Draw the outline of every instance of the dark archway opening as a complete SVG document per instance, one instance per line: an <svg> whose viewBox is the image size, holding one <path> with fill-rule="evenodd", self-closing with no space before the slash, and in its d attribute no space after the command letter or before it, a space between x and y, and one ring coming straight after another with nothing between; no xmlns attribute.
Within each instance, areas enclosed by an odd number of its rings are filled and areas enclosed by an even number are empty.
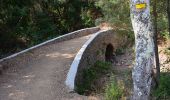
<svg viewBox="0 0 170 100"><path fill-rule="evenodd" d="M113 52L114 48L113 48L112 44L108 44L106 48L105 56L105 60L108 62L112 62L113 58Z"/></svg>

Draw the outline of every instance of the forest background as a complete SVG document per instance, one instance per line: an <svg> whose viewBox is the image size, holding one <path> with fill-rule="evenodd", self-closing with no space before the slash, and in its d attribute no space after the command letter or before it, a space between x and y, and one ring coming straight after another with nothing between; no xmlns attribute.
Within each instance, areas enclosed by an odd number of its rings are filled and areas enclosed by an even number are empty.
<svg viewBox="0 0 170 100"><path fill-rule="evenodd" d="M99 25L108 25L113 27L116 31L123 32L127 33L129 40L133 42L134 40L133 30L131 24L130 15L129 0L0 0L0 58L5 57L13 53L18 52L24 49L28 48L32 46L53 38L82 28L91 27ZM168 9L169 3L165 0L159 0L156 7L157 13L156 12L157 17L157 21L158 39L165 42L169 37L168 17L170 19L168 16L169 11ZM154 12L151 7L152 14ZM153 3L151 3L152 7L153 7Z"/></svg>

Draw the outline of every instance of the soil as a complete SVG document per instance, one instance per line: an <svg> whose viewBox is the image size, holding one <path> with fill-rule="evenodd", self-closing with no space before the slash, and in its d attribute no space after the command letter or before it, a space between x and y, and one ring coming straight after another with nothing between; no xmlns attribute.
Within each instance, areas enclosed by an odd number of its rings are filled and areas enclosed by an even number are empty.
<svg viewBox="0 0 170 100"><path fill-rule="evenodd" d="M36 60L31 61L25 64L25 63L15 67L7 69L1 76L0 74L0 100L82 100L88 97L82 96L81 96L75 93L69 93L65 85L65 80L71 64L75 56L82 46L92 35L88 35L83 37L77 38L71 40L49 45L37 50L36 52L39 53Z"/></svg>
<svg viewBox="0 0 170 100"><path fill-rule="evenodd" d="M123 54L115 56L113 62L112 69L111 73L109 73L106 75L102 77L95 83L98 83L94 85L96 85L96 90L98 91L92 92L92 94L88 97L94 98L91 100L104 100L104 90L107 84L109 84L109 79L112 73L114 73L115 76L116 74L116 78L126 80L127 77L122 74L127 71L132 71L132 69L135 63L135 51L134 47L129 47L124 50ZM170 41L169 39L166 43L159 44L158 49L159 54L160 66L161 72L170 72ZM131 77L126 81L130 81L129 82L124 84L128 87L126 87L128 90L128 95L131 95L132 93L132 79ZM126 100L131 97L130 96L126 98L124 99ZM167 53L168 51L169 53ZM130 82L130 84L128 83Z"/></svg>
<svg viewBox="0 0 170 100"><path fill-rule="evenodd" d="M108 84L111 74L109 73L100 78L97 82L96 87L97 85L96 91L92 93L87 97L79 95L75 93L68 93L67 88L66 90L64 82L70 66L70 65L74 58L76 54L84 43L89 39L90 35L83 37L74 39L56 44L50 45L43 49L45 50L44 54L40 55L39 54L38 61L31 62L24 66L23 66L16 68L6 70L0 77L0 100L102 100L105 98L103 97L104 93L103 92L106 85ZM123 71L127 70L131 70L133 67L135 56L133 47L128 47L130 48L125 49L123 54L121 55L116 55L114 58L111 72L115 74L116 74L119 79L123 79L125 78L122 74ZM159 46L159 55L161 67L161 71L169 71L166 69L170 69L170 62L169 64L170 56L166 52L170 52L170 42L169 40L166 44L162 45Z"/></svg>

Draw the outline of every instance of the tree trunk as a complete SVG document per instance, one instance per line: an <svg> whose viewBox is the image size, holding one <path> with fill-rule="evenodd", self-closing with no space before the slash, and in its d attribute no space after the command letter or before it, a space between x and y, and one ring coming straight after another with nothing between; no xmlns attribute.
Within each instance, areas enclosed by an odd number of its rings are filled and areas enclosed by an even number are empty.
<svg viewBox="0 0 170 100"><path fill-rule="evenodd" d="M158 39L157 32L157 0L153 0L154 4L153 2L153 19L154 33L154 38L155 52L156 67L156 69L154 69L154 73L155 77L156 81L155 79L156 85L155 83L155 88L157 88L159 84L160 73L160 69L159 58L158 48L157 37Z"/></svg>
<svg viewBox="0 0 170 100"><path fill-rule="evenodd" d="M150 11L150 0L131 0L131 18L134 31L135 35L136 55L136 61L132 74L134 88L133 93L132 99L135 100L147 100L151 97L150 96L152 85L154 74L153 68L154 70L156 67L155 58L154 47L155 49L154 39L153 28L151 24Z"/></svg>
<svg viewBox="0 0 170 100"><path fill-rule="evenodd" d="M170 0L167 0L167 11L168 17L169 29L169 36L170 34Z"/></svg>

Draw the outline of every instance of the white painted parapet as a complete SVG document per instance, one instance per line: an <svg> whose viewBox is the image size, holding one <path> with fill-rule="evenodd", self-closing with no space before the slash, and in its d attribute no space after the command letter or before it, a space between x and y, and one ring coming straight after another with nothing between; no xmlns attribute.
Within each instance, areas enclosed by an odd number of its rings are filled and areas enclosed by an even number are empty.
<svg viewBox="0 0 170 100"><path fill-rule="evenodd" d="M11 67L22 59L23 62L25 58L25 61L28 61L34 58L32 55L33 55L35 50L51 44L54 44L59 42L66 41L71 39L80 37L95 33L96 32L100 30L100 28L98 27L93 27L91 28L87 28L76 31L60 36L50 40L44 42L40 44L34 46L30 48L24 50L20 52L14 54L5 58L1 59L0 60L0 71L9 67Z"/></svg>
<svg viewBox="0 0 170 100"><path fill-rule="evenodd" d="M74 91L76 87L76 82L80 82L81 81L78 81L82 79L81 74L83 70L84 69L88 67L89 65L93 65L96 61L100 60L101 61L105 61L105 54L107 45L110 44L114 47L114 49L118 48L124 45L127 38L126 37L126 36L121 38L119 34L114 32L113 30L109 29L107 30L102 30L94 34L83 46L77 54L72 63L69 71L67 75L67 77L65 83L69 90L70 91Z"/></svg>

